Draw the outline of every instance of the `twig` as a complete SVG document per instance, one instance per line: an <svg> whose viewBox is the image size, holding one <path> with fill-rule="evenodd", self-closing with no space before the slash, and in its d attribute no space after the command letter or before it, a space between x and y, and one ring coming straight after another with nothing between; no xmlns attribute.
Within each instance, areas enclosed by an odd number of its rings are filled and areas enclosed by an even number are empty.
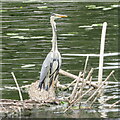
<svg viewBox="0 0 120 120"><path fill-rule="evenodd" d="M112 108L113 107L120 102L120 100L117 101L110 106L109 108Z"/></svg>
<svg viewBox="0 0 120 120"><path fill-rule="evenodd" d="M92 77L91 75L89 82L90 80L90 84L91 86Z"/></svg>
<svg viewBox="0 0 120 120"><path fill-rule="evenodd" d="M97 99L99 97L101 93L99 92L91 103L90 106L90 108Z"/></svg>
<svg viewBox="0 0 120 120"><path fill-rule="evenodd" d="M87 79L83 79L82 84L80 90L79 90L77 95L76 98L77 100L77 96L81 96L83 91L84 87L86 84ZM79 102L81 98L82 97L80 97Z"/></svg>
<svg viewBox="0 0 120 120"><path fill-rule="evenodd" d="M91 68L91 69L86 78L86 81L89 79L93 72L94 68Z"/></svg>
<svg viewBox="0 0 120 120"><path fill-rule="evenodd" d="M77 80L73 90L71 95L70 96L70 100L73 100L77 91L77 87L81 76L82 72L79 73L79 78Z"/></svg>
<svg viewBox="0 0 120 120"><path fill-rule="evenodd" d="M88 62L89 56L87 56L86 59L84 69L83 75L85 75Z"/></svg>
<svg viewBox="0 0 120 120"><path fill-rule="evenodd" d="M109 97L103 101L104 103L112 99L115 99L116 98L115 94L114 96Z"/></svg>
<svg viewBox="0 0 120 120"><path fill-rule="evenodd" d="M91 88L87 90L84 94L81 94L83 95L78 98L78 101L80 97L81 99L83 97L92 90L93 90L93 87L91 87Z"/></svg>
<svg viewBox="0 0 120 120"><path fill-rule="evenodd" d="M68 108L64 110L64 113L69 110L72 106L73 105L79 101L79 99L81 99L83 97L93 89L92 87L88 90L81 96L77 99L74 99Z"/></svg>
<svg viewBox="0 0 120 120"><path fill-rule="evenodd" d="M92 67L90 71L91 72L89 72L87 77L86 78L83 82L80 90L78 96L81 96L85 85L87 84L85 83L89 80L88 79L92 77L91 75L92 75L94 69ZM81 98L83 97L79 97L77 101L81 101ZM80 108L80 103L79 106ZM93 89L93 88L92 87L92 89Z"/></svg>
<svg viewBox="0 0 120 120"><path fill-rule="evenodd" d="M25 85L23 86L19 87L21 88L29 88L31 86L29 85Z"/></svg>
<svg viewBox="0 0 120 120"><path fill-rule="evenodd" d="M118 81L113 73L112 75L115 81Z"/></svg>
<svg viewBox="0 0 120 120"><path fill-rule="evenodd" d="M102 81L103 69L103 63L104 53L105 39L106 32L107 22L104 22L103 25L101 37L101 41L100 50L99 65L98 77L98 81L100 85Z"/></svg>
<svg viewBox="0 0 120 120"><path fill-rule="evenodd" d="M23 99L21 91L16 78L13 72L11 72L12 75L16 85L19 93L20 100L23 101Z"/></svg>
<svg viewBox="0 0 120 120"><path fill-rule="evenodd" d="M66 88L67 89L71 86L76 82L77 79L78 81L78 78L77 78L69 84Z"/></svg>
<svg viewBox="0 0 120 120"><path fill-rule="evenodd" d="M56 86L58 87L56 88L65 89L66 89L66 86L61 84L60 85L60 81L58 81Z"/></svg>
<svg viewBox="0 0 120 120"><path fill-rule="evenodd" d="M61 74L69 77L73 79L76 79L78 76L75 75L67 72L61 69L59 71L60 75Z"/></svg>
<svg viewBox="0 0 120 120"><path fill-rule="evenodd" d="M78 76L72 74L60 69L59 72L61 74L69 77L75 79L67 88L71 86L72 84L76 82L76 78L77 80ZM92 83L91 84L88 80L86 84L89 85L93 86L94 88L98 88L98 86L96 84ZM81 80L80 79L80 81L81 81Z"/></svg>
<svg viewBox="0 0 120 120"><path fill-rule="evenodd" d="M105 83L114 72L114 69L107 77L101 84L95 92L89 97L87 101L84 102L86 103L98 92Z"/></svg>

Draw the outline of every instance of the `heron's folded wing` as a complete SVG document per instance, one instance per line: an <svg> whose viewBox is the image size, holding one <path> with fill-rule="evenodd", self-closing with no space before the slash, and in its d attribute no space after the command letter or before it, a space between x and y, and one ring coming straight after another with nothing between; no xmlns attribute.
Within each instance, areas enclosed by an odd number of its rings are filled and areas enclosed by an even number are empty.
<svg viewBox="0 0 120 120"><path fill-rule="evenodd" d="M49 71L50 67L51 57L51 53L49 53L45 59L42 66L40 76L40 82L43 82L47 75Z"/></svg>
<svg viewBox="0 0 120 120"><path fill-rule="evenodd" d="M51 68L51 73L49 74L53 75L59 67L59 61L55 60L57 61L53 61L53 63L51 63L50 70Z"/></svg>

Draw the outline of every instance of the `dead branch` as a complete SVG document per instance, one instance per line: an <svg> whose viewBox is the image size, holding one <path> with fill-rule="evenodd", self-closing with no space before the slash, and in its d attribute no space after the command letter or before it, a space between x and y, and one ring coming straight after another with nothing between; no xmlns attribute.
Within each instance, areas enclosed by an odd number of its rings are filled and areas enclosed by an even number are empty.
<svg viewBox="0 0 120 120"><path fill-rule="evenodd" d="M67 88L71 86L71 84L75 83L76 81L77 78L78 80L78 76L72 74L60 69L59 73L63 75L67 76L73 79L75 79ZM88 80L86 84L94 87L94 88L98 88L98 85L94 84L95 83L90 83ZM81 79L80 81L82 82Z"/></svg>
<svg viewBox="0 0 120 120"><path fill-rule="evenodd" d="M88 90L82 95L77 99L74 99L70 105L69 104L68 109L67 107L64 111L64 113L69 110L72 106L78 102L80 98L81 99L82 98L92 90L94 89L92 88L91 88Z"/></svg>
<svg viewBox="0 0 120 120"><path fill-rule="evenodd" d="M90 100L92 100L90 99L96 95L96 94L102 87L109 78L114 72L114 69L108 76L101 84L98 88L88 99L85 103L86 103Z"/></svg>
<svg viewBox="0 0 120 120"><path fill-rule="evenodd" d="M70 96L70 101L73 100L77 91L78 84L80 80L81 75L82 73L80 71L79 76L79 78L77 80L73 90L71 95Z"/></svg>
<svg viewBox="0 0 120 120"><path fill-rule="evenodd" d="M89 57L88 55L86 58L84 69L83 75L85 76L87 66Z"/></svg>
<svg viewBox="0 0 120 120"><path fill-rule="evenodd" d="M23 101L23 99L21 91L16 78L13 72L11 72L12 75L16 85L19 93L20 100Z"/></svg>
<svg viewBox="0 0 120 120"><path fill-rule="evenodd" d="M120 100L117 101L111 105L110 106L109 108L111 108L115 106L116 104L120 103Z"/></svg>

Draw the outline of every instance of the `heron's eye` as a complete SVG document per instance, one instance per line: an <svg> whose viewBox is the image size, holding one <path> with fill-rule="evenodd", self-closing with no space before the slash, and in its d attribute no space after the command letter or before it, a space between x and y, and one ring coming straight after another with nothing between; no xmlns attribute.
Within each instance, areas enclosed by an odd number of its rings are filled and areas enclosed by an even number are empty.
<svg viewBox="0 0 120 120"><path fill-rule="evenodd" d="M52 13L51 16L55 16L55 13Z"/></svg>

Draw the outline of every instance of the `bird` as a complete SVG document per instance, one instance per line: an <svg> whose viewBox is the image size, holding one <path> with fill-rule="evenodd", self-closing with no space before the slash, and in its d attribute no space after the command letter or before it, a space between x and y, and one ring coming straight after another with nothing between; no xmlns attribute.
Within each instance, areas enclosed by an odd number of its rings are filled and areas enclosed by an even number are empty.
<svg viewBox="0 0 120 120"><path fill-rule="evenodd" d="M59 50L58 52L57 39L57 33L56 24L55 20L59 18L67 17L67 15L63 15L54 13L50 16L50 21L52 29L52 34L53 34L51 42L52 42L52 48L51 50L47 55L42 65L41 71L40 74L40 80L38 88L40 88L41 91L42 87L44 89L47 91L48 91L53 83L54 82L56 81L61 65L61 56Z"/></svg>

